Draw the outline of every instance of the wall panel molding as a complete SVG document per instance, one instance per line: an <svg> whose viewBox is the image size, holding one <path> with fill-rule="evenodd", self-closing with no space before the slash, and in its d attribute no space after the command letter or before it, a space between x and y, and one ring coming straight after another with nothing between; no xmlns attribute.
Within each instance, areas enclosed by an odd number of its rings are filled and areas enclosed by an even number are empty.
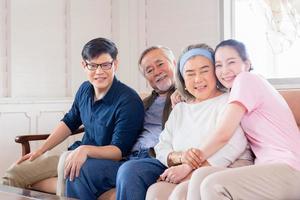
<svg viewBox="0 0 300 200"><path fill-rule="evenodd" d="M64 12L65 10L66 1L56 0L46 1L32 0L26 1L10 0L11 14L10 26L11 26L10 38L11 44L11 72L13 75L11 81L11 96L15 98L24 97L65 97L66 91L65 78L65 55L66 46L65 41L65 27L66 17Z"/></svg>
<svg viewBox="0 0 300 200"><path fill-rule="evenodd" d="M148 47L149 47L147 36L148 28L146 25L147 19L147 8L148 0L140 0L142 1L138 1L138 33L139 31L138 40L138 57L136 58L139 58L140 54ZM137 90L140 92L145 93L149 93L152 89L144 77L141 73L139 73L138 80L138 86Z"/></svg>
<svg viewBox="0 0 300 200"><path fill-rule="evenodd" d="M1 0L0 3L0 11L1 9L0 18L0 73L1 71L0 78L0 98L2 97L6 97L10 96L10 44L10 1L8 0Z"/></svg>
<svg viewBox="0 0 300 200"><path fill-rule="evenodd" d="M0 152L0 159L4 159L8 160L0 165L0 174L3 174L5 169L6 169L21 156L21 145L14 142L15 136L25 134L41 134L50 133L51 130L53 130L62 117L69 109L72 103L72 100L27 100L14 100L16 99L10 101L6 99L0 101L0 125L1 129L0 133L1 139L0 141L2 148L9 150L9 160L4 152ZM66 148L75 139L69 139L53 151L53 154L60 152ZM32 150L36 149L39 146L44 142L42 141L38 142L32 142Z"/></svg>
<svg viewBox="0 0 300 200"><path fill-rule="evenodd" d="M5 12L6 12L5 8L5 4L6 0L0 0L0 98L6 96L3 94L7 93L4 91L5 86L4 84L5 82L4 77L5 79L4 71L6 63L5 46L4 41L5 43Z"/></svg>
<svg viewBox="0 0 300 200"><path fill-rule="evenodd" d="M11 118L23 116L23 120L24 118L26 122L27 120L26 126L22 125L22 128L24 128L24 132L23 132L19 134L24 134L29 133L32 129L32 128L31 124L33 120L32 119L28 114L27 112L23 111L14 111L10 112L4 111L6 112L1 112L1 115L0 115L2 118L0 122L3 122L5 118L5 117L9 116L13 116ZM9 134L9 131L4 131L7 129L4 127L12 128L12 127L16 128L17 127L16 124L20 124L20 121L18 120L13 120L15 121L11 121L11 125L10 123L6 124L5 122L5 127L1 126L3 131L7 134ZM12 142L14 142L14 140L11 141ZM4 125L3 123L2 125ZM10 140L9 142L10 143Z"/></svg>
<svg viewBox="0 0 300 200"><path fill-rule="evenodd" d="M71 13L70 15L71 9L71 4L70 0L64 0L64 28L65 52L65 76L65 96L67 97L71 97L72 95L72 85L71 87L72 82L72 78L71 67L72 69L71 62L71 27L70 29L71 23Z"/></svg>
<svg viewBox="0 0 300 200"><path fill-rule="evenodd" d="M110 35L112 39L113 37L113 33L114 35L113 29L114 31L113 24L114 19L113 12L113 7L114 3L113 5L113 0L110 0L110 20L111 24L110 29Z"/></svg>

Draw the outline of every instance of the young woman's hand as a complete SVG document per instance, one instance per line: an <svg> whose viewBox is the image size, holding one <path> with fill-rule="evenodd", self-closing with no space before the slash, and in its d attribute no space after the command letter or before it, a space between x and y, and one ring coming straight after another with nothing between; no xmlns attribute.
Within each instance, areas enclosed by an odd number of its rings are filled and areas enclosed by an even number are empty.
<svg viewBox="0 0 300 200"><path fill-rule="evenodd" d="M182 152L181 161L181 162L189 165L194 169L196 169L200 167L203 162L203 154L200 149L195 148L191 148L186 151Z"/></svg>
<svg viewBox="0 0 300 200"><path fill-rule="evenodd" d="M180 164L182 165L173 166L167 169L161 174L159 180L157 181L164 181L176 184L180 183L183 180L191 173L193 169L188 165L186 164Z"/></svg>

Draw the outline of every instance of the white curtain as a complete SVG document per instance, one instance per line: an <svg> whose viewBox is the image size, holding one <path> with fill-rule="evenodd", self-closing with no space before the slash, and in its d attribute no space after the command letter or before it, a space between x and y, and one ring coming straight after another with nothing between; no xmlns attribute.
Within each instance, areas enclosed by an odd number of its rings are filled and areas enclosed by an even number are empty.
<svg viewBox="0 0 300 200"><path fill-rule="evenodd" d="M300 37L300 20L299 13L294 5L296 3L300 1L278 0L264 0L262 1L252 1L259 3L260 6L266 19L268 29L266 33L267 40L268 40L275 54L280 53L284 51L290 47L296 39Z"/></svg>

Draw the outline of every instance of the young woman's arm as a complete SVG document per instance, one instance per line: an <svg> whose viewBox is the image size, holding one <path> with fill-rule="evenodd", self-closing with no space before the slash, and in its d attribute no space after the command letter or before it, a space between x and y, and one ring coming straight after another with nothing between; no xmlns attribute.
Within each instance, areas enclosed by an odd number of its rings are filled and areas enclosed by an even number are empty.
<svg viewBox="0 0 300 200"><path fill-rule="evenodd" d="M207 141L204 146L201 150L203 154L202 156L202 160L204 161L224 146L228 142L235 132L236 128L238 127L240 123L242 118L246 112L246 108L241 104L238 102L233 102L229 104L224 112L224 113L223 117L218 126L216 130L210 137Z"/></svg>

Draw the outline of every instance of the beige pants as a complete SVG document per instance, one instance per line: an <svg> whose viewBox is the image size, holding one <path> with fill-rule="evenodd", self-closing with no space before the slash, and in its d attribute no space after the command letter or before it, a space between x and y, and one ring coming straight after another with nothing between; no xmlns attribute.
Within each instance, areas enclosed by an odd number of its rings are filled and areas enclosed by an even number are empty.
<svg viewBox="0 0 300 200"><path fill-rule="evenodd" d="M189 180L178 184L174 184L166 182L159 182L152 185L151 185L147 191L146 200L179 200L192 199L196 199L194 200L200 199L200 194L199 187L189 187L191 184L191 180ZM227 168L206 167L202 167L201 170L197 170L192 174L196 173L197 174L197 178L195 178L192 182L194 186L198 186L204 178L212 173L216 172L217 171L224 170Z"/></svg>
<svg viewBox="0 0 300 200"><path fill-rule="evenodd" d="M223 170L219 168L210 167L196 170L192 176L188 188L188 192L187 199L190 200L198 199L205 200L260 200L287 200L300 199L300 171L295 170L286 164L269 164L267 165L255 165ZM205 176L210 173L212 175Z"/></svg>
<svg viewBox="0 0 300 200"><path fill-rule="evenodd" d="M148 188L146 196L146 200L168 200L166 199L175 200L182 200L186 199L186 194L189 182L190 181L185 181L183 182L178 184L174 184L166 182L158 182L152 185Z"/></svg>
<svg viewBox="0 0 300 200"><path fill-rule="evenodd" d="M48 156L43 155L37 159L31 162L29 161L25 161L18 165L13 164L6 172L3 178L3 184L17 187L26 188L30 188L31 185L42 180L53 177L57 177L57 182L56 195L60 196L64 196L65 187L64 170L64 164L67 157L72 151L66 151L60 156L52 156L46 157ZM110 200L115 199L115 189L111 189L101 195L98 199L101 200Z"/></svg>
<svg viewBox="0 0 300 200"><path fill-rule="evenodd" d="M167 200L165 199L174 200L184 200L188 197L190 199L200 199L200 191L198 186L199 186L204 178L209 175L215 172L222 170L228 169L228 168L206 167L201 167L200 169L193 172L193 177L195 173L197 174L197 178L193 179L191 184L198 187L189 187L189 185L191 185L190 181L186 181L178 184L174 184L166 182L159 182L154 184L150 186L147 192L146 199L149 200ZM252 161L241 159L239 159L229 166L229 168L232 168L240 167L245 166L252 165L253 163Z"/></svg>
<svg viewBox="0 0 300 200"><path fill-rule="evenodd" d="M44 179L57 176L57 168L59 160L59 156L45 156L43 155L38 158L32 162L27 160L18 165L14 164L7 169L3 177L3 184L17 187L26 188L30 187L33 184Z"/></svg>

